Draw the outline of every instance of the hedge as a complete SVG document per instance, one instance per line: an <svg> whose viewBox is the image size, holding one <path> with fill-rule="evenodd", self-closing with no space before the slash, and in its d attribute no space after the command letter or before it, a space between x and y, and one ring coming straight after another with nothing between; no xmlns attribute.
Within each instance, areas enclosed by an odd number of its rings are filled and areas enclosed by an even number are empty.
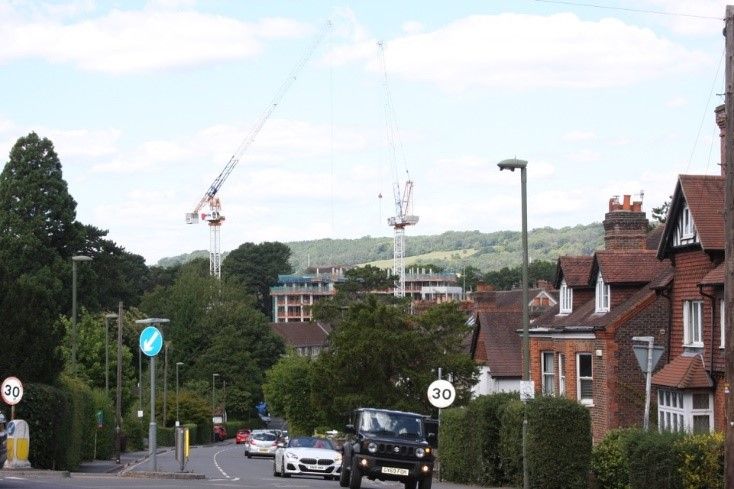
<svg viewBox="0 0 734 489"><path fill-rule="evenodd" d="M628 439L640 430L635 428L611 430L602 441L593 448L591 460L591 470L594 475L597 489L629 489L629 458Z"/></svg>
<svg viewBox="0 0 734 489"><path fill-rule="evenodd" d="M108 460L112 459L114 451L115 433L115 428L116 422L113 407L110 399L103 389L94 389L92 393L93 409L95 413L95 423L96 421L96 413L102 411L102 427L96 426L97 443L96 444L96 459L101 460Z"/></svg>
<svg viewBox="0 0 734 489"><path fill-rule="evenodd" d="M499 435L498 454L500 462L500 467L503 479L503 483L515 486L522 486L523 481L522 427L525 404L518 399L513 399L503 405L499 414Z"/></svg>
<svg viewBox="0 0 734 489"><path fill-rule="evenodd" d="M682 481L678 469L681 465L680 454L676 443L681 440L683 435L679 433L634 431L627 440L629 467L629 480L631 489L648 489L652 487L659 489L682 489Z"/></svg>
<svg viewBox="0 0 734 489"><path fill-rule="evenodd" d="M592 446L591 421L588 408L574 401L562 397L542 396L527 403L528 432L526 445L530 487L542 489L585 489L588 485L588 476Z"/></svg>
<svg viewBox="0 0 734 489"><path fill-rule="evenodd" d="M676 447L679 453L681 464L679 470L683 489L694 489L705 488L709 489L724 488L725 476L725 437L723 433L718 432L711 434L693 435L687 436L678 441Z"/></svg>
<svg viewBox="0 0 734 489"><path fill-rule="evenodd" d="M70 398L69 393L59 388L46 385L29 383L24 386L24 395L22 401L16 405L15 417L26 421L29 425L30 437L29 460L34 468L59 470L64 469L74 469L66 464L65 452L72 441L68 436L70 429Z"/></svg>
<svg viewBox="0 0 734 489"><path fill-rule="evenodd" d="M469 483L473 481L474 468L467 449L467 441L471 435L470 422L465 408L442 409L439 431L439 447L438 452L440 463L440 471L442 478L448 481L462 483Z"/></svg>

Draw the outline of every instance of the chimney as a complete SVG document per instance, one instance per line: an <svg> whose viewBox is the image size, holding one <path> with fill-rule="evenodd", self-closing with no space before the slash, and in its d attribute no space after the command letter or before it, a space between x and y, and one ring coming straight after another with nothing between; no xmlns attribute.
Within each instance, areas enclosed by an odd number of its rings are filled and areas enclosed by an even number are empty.
<svg viewBox="0 0 734 489"><path fill-rule="evenodd" d="M550 282L544 279L538 279L536 282L536 288L538 288L547 291L553 290L552 285Z"/></svg>
<svg viewBox="0 0 734 489"><path fill-rule="evenodd" d="M642 201L631 202L631 195L623 195L623 203L620 204L618 196L612 197L609 201L609 211L605 216L603 223L605 234L605 250L619 250L646 249L646 236L649 224L645 214L642 210Z"/></svg>
<svg viewBox="0 0 734 489"><path fill-rule="evenodd" d="M476 311L497 311L496 300L496 294L494 285L478 282L476 291L472 295L474 302L474 307Z"/></svg>
<svg viewBox="0 0 734 489"><path fill-rule="evenodd" d="M723 104L715 108L716 122L720 130L720 172L721 176L726 176L726 140L725 136L726 130L726 120L725 105Z"/></svg>

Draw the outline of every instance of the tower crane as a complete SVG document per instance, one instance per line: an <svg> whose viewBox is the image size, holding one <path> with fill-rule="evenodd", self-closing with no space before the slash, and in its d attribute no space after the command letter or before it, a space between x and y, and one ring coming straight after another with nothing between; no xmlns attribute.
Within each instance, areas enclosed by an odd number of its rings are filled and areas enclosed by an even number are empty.
<svg viewBox="0 0 734 489"><path fill-rule="evenodd" d="M186 224L193 224L198 223L200 217L208 223L210 232L209 256L210 260L210 275L221 279L221 226L225 220L225 216L221 212L221 202L217 195L221 187L239 162L241 157L251 145L286 93L332 27L331 21L327 21L321 29L314 40L280 86L272 99L261 114L222 170L212 183L191 212L186 213ZM207 206L209 212L200 212Z"/></svg>
<svg viewBox="0 0 734 489"><path fill-rule="evenodd" d="M384 80L386 127L387 137L390 148L390 157L395 175L393 187L395 210L395 216L388 218L388 225L394 228L394 248L393 269L398 278L394 287L394 297L405 297L405 227L417 224L419 217L413 214L413 182L410 178L404 153L400 139L397 121L388 82L386 62L384 52L384 44L380 41L378 45L384 72ZM402 191L398 171L398 149L400 149L406 176L406 180Z"/></svg>

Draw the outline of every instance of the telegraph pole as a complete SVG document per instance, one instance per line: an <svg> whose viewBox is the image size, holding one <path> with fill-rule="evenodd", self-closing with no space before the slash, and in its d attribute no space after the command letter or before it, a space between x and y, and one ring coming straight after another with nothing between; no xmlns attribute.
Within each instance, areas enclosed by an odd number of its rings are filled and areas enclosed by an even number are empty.
<svg viewBox="0 0 734 489"><path fill-rule="evenodd" d="M734 387L734 316L734 71L734 14L734 6L727 4L724 30L726 58L725 75L725 113L726 117L725 134L725 156L723 160L725 180L725 277L724 291L725 299L725 343L727 396L726 401L725 480L725 488L734 488L734 403L731 392Z"/></svg>

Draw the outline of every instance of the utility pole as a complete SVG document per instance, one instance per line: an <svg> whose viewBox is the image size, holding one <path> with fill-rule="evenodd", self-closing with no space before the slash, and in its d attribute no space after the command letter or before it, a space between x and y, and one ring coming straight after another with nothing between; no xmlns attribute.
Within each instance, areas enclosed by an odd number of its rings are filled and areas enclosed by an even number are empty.
<svg viewBox="0 0 734 489"><path fill-rule="evenodd" d="M117 375L116 398L116 417L115 440L115 460L118 465L120 463L121 441L121 425L122 421L121 408L122 371L122 340L123 302L119 301L118 307L117 324Z"/></svg>
<svg viewBox="0 0 734 489"><path fill-rule="evenodd" d="M734 402L732 398L731 391L734 386L734 322L732 321L734 312L734 170L734 26L734 6L727 4L724 30L726 58L725 75L725 114L726 118L725 135L725 155L724 159L725 191L725 282L724 286L725 304L725 334L726 380L728 388L728 392L725 405L727 414L726 425L725 454L725 487L734 489Z"/></svg>

